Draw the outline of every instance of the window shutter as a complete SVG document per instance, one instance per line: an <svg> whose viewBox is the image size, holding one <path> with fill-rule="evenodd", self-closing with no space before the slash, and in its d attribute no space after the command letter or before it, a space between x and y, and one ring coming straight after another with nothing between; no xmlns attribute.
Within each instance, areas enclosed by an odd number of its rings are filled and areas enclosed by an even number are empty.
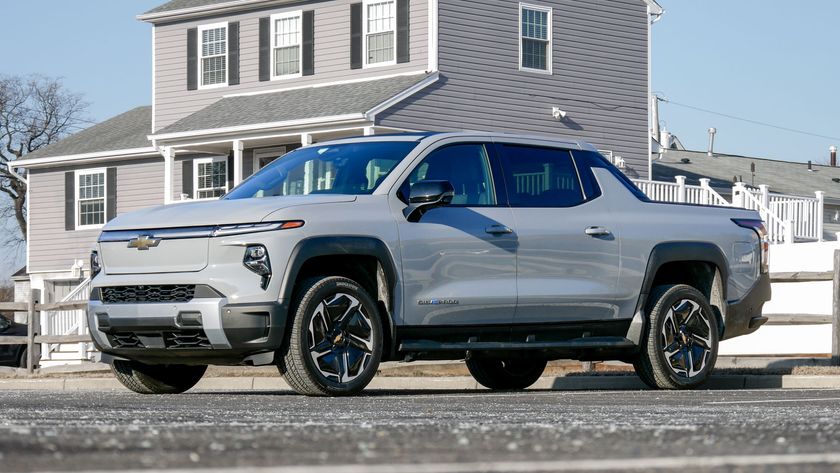
<svg viewBox="0 0 840 473"><path fill-rule="evenodd" d="M351 69L361 69L363 64L362 55L363 55L362 26L362 3L355 3L350 5L351 9L351 50L350 54L351 62Z"/></svg>
<svg viewBox="0 0 840 473"><path fill-rule="evenodd" d="M73 171L65 172L65 230L70 231L75 231L75 184L75 174Z"/></svg>
<svg viewBox="0 0 840 473"><path fill-rule="evenodd" d="M190 198L194 198L193 179L193 160L183 160L182 163L182 193L187 194Z"/></svg>
<svg viewBox="0 0 840 473"><path fill-rule="evenodd" d="M397 0L397 63L406 63L410 61L410 9L409 0Z"/></svg>
<svg viewBox="0 0 840 473"><path fill-rule="evenodd" d="M187 32L187 90L196 90L198 86L198 60L197 56L198 50L198 41L197 28L189 28Z"/></svg>
<svg viewBox="0 0 840 473"><path fill-rule="evenodd" d="M240 22L229 22L228 27L228 85L236 85L240 83Z"/></svg>
<svg viewBox="0 0 840 473"><path fill-rule="evenodd" d="M109 167L106 171L106 223L116 217L117 199L117 167Z"/></svg>
<svg viewBox="0 0 840 473"><path fill-rule="evenodd" d="M311 11L304 11L302 15L302 75L307 76L314 75L314 11L310 10Z"/></svg>
<svg viewBox="0 0 840 473"><path fill-rule="evenodd" d="M232 152L227 156L227 163L226 167L227 173L227 184L228 192L233 189L234 185L234 160Z"/></svg>
<svg viewBox="0 0 840 473"><path fill-rule="evenodd" d="M259 81L269 81L271 74L270 68L271 66L270 53L271 55L270 21L270 17L264 17L259 19Z"/></svg>

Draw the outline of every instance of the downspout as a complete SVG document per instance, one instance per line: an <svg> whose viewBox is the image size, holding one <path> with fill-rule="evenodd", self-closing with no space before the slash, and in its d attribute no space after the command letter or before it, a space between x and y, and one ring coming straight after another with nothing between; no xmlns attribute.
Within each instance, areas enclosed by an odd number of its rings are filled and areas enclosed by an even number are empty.
<svg viewBox="0 0 840 473"><path fill-rule="evenodd" d="M4 163L10 175L21 182L28 186L28 180L18 174L17 173L14 169L11 163Z"/></svg>

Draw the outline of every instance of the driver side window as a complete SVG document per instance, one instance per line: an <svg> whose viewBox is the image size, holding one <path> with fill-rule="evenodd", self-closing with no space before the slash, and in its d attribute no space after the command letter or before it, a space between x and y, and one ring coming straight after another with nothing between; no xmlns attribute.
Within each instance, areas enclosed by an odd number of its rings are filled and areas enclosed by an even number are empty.
<svg viewBox="0 0 840 473"><path fill-rule="evenodd" d="M444 147L434 151L417 166L400 188L401 199L407 202L411 185L424 180L440 180L449 181L455 190L455 195L450 205L455 206L492 206L497 204L497 200L490 166L489 157L485 145L481 144L459 144Z"/></svg>

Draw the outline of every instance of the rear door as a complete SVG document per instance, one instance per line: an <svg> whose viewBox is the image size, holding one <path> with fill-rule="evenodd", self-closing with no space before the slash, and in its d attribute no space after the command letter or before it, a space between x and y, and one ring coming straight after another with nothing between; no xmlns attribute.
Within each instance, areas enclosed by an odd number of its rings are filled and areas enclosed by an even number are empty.
<svg viewBox="0 0 840 473"><path fill-rule="evenodd" d="M511 209L504 205L505 198L490 145L480 142L445 145L432 151L415 166L399 188L400 199L407 203L411 185L422 180L448 180L456 190L452 205L427 211L418 222L408 222L401 215L397 216L404 285L404 325L429 327L461 325L465 326L511 324L516 302L516 240Z"/></svg>
<svg viewBox="0 0 840 473"><path fill-rule="evenodd" d="M617 295L620 241L612 225L610 211L593 178L581 180L571 150L511 143L498 143L497 147L518 237L517 264L518 302L515 317L516 324L536 324L613 319L618 316Z"/></svg>

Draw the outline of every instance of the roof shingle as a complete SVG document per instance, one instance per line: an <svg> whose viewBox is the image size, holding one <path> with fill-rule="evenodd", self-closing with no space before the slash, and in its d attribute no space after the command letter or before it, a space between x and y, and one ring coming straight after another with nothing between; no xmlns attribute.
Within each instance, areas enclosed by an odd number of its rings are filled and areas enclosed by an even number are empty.
<svg viewBox="0 0 840 473"><path fill-rule="evenodd" d="M699 185L699 179L705 177L711 179L710 184L713 188L724 189L731 188L735 175L749 185L767 184L771 192L814 197L814 191L824 191L826 198L840 200L840 182L833 182L834 177L840 180L840 168L822 165L812 165L812 171L808 171L807 163L773 160L769 159L719 154L709 158L706 152L669 150L659 159L654 155L653 168L654 180L673 181L675 176L680 175L686 176L688 184ZM751 170L752 163L756 164L754 180Z"/></svg>
<svg viewBox="0 0 840 473"><path fill-rule="evenodd" d="M254 95L226 97L198 111L155 133L156 135L260 124L319 118L366 112L411 87L428 78L430 74L399 76L369 81L294 89L284 91Z"/></svg>
<svg viewBox="0 0 840 473"><path fill-rule="evenodd" d="M40 149L26 155L21 159L30 159L81 154L139 148L151 147L151 143L146 137L152 132L152 106L142 106L128 111L76 133Z"/></svg>

